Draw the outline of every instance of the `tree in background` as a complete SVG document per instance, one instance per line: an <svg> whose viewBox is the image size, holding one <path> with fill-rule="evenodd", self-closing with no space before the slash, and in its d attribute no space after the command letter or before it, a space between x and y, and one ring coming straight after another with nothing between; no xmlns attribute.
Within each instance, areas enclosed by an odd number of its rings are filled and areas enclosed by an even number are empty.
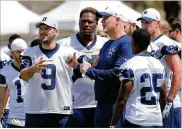
<svg viewBox="0 0 182 129"><path fill-rule="evenodd" d="M171 17L178 17L181 7L180 5L180 1L164 1L163 3L164 9L166 16L166 20L170 18Z"/></svg>

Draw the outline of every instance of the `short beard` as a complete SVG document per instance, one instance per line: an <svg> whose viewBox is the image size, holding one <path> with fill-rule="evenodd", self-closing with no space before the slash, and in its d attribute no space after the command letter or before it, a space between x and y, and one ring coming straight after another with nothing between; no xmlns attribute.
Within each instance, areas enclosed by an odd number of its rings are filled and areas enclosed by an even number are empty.
<svg viewBox="0 0 182 129"><path fill-rule="evenodd" d="M42 44L43 44L47 45L51 43L51 41L52 41L56 38L54 37L50 38L46 38L46 40L41 40Z"/></svg>

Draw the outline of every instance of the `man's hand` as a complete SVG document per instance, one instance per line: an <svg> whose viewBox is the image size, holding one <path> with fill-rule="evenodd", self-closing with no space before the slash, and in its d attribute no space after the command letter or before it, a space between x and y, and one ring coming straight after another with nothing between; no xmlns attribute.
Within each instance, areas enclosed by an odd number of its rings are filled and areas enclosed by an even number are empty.
<svg viewBox="0 0 182 129"><path fill-rule="evenodd" d="M68 55L67 59L65 61L70 67L75 68L76 68L78 63L77 60L76 53L72 54L74 55Z"/></svg>
<svg viewBox="0 0 182 129"><path fill-rule="evenodd" d="M168 117L170 110L172 106L173 102L167 98L166 105L165 106L162 114L164 119Z"/></svg>
<svg viewBox="0 0 182 129"><path fill-rule="evenodd" d="M41 57L42 58L38 59L34 65L32 65L32 70L36 73L42 73L40 72L44 69L46 69L47 64L43 63L46 61Z"/></svg>
<svg viewBox="0 0 182 129"><path fill-rule="evenodd" d="M87 62L83 62L80 67L80 72L82 73L86 73L89 67L91 67L91 64Z"/></svg>

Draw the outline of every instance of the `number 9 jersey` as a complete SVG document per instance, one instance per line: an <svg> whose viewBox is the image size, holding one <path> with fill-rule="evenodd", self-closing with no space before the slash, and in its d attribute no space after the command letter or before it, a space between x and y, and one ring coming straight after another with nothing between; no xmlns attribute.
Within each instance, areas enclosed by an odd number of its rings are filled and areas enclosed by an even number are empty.
<svg viewBox="0 0 182 129"><path fill-rule="evenodd" d="M10 118L25 119L25 100L27 85L27 83L19 78L20 72L20 71L17 67L16 68L12 62L11 64L7 65L7 66L0 70L0 86L3 87L7 87L9 91L9 95L10 99L9 100L9 107L10 111L8 116L9 120Z"/></svg>
<svg viewBox="0 0 182 129"><path fill-rule="evenodd" d="M27 49L21 58L21 69L24 68L28 67L35 63L36 61L42 57L42 58L47 61L45 63L47 64L46 69L43 70L39 73L34 73L33 77L29 80L28 79L27 98L26 96L25 112L31 114L45 114L49 113L66 114L71 114L72 112L72 103L71 90L72 82L71 78L73 69L67 65L65 60L65 56L68 56L68 54L72 55L76 51L73 49L69 48L56 44L56 47L52 50L47 50L43 49L41 45L40 45Z"/></svg>
<svg viewBox="0 0 182 129"><path fill-rule="evenodd" d="M134 124L145 126L162 126L162 118L160 106L159 101L160 92L160 88L164 82L164 78L165 74L163 65L160 62L160 61L152 57L148 54L138 54L126 62L120 67L121 71L119 78L121 81L127 79L132 80L133 84L133 88L127 102L125 110L126 110L125 119Z"/></svg>

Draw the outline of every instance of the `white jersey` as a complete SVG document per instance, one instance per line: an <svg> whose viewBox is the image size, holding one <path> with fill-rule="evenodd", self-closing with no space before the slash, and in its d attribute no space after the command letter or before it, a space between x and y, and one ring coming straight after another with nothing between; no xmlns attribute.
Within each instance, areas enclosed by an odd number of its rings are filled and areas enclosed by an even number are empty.
<svg viewBox="0 0 182 129"><path fill-rule="evenodd" d="M11 64L12 61L9 55L8 55L2 51L0 51L0 69L1 69L9 64ZM9 109L9 99L8 99L5 109Z"/></svg>
<svg viewBox="0 0 182 129"><path fill-rule="evenodd" d="M73 107L74 109L83 108L89 108L96 107L95 95L94 90L94 83L95 81L90 79L86 77L82 78L83 77L79 78L73 83L72 89L73 103ZM96 59L96 58L99 54L100 50L104 44L108 39L98 36L96 36L94 42L89 46L83 46L79 40L78 39L76 35L77 34L75 34L70 37L59 40L58 43L62 44L60 45L68 46L74 48L74 49L79 51L84 55L85 55L91 59Z"/></svg>
<svg viewBox="0 0 182 129"><path fill-rule="evenodd" d="M7 65L8 64L10 64L10 60L11 60L10 56L9 56L5 53L2 51L0 51L0 69L1 69Z"/></svg>
<svg viewBox="0 0 182 129"><path fill-rule="evenodd" d="M150 52L152 51L154 52L161 53L159 52L164 53L164 50L166 55L176 53L176 52L181 50L181 48L180 43L177 42L169 38L165 35L160 35L157 39L151 42L147 50ZM164 58L163 58L159 60L162 61L160 62L164 65L166 72L166 79L167 95L169 91L170 90L172 78L172 74L173 74L166 62ZM178 107L182 107L181 100L180 101L181 97L181 90L180 90L173 101L173 106L174 108Z"/></svg>
<svg viewBox="0 0 182 129"><path fill-rule="evenodd" d="M32 78L28 81L28 85L26 101L25 106L25 112L31 114L45 114L49 113L66 114L72 114L72 101L71 90L72 82L71 78L73 70L73 69L66 64L65 60L65 56L69 54L73 55L74 52L76 52L75 50L67 47L61 46L57 43L56 46L53 50L49 51L48 51L44 49L40 45L30 48L27 49L21 58L23 67L28 67L35 63L37 59L39 59L42 57L45 61L46 59L47 68L40 73L35 73Z"/></svg>
<svg viewBox="0 0 182 129"><path fill-rule="evenodd" d="M160 62L160 61L152 57L147 54L138 54L126 62L122 65L121 65L120 69L122 69L120 76L119 74L119 78L122 82L122 80L129 79L133 81L133 88L127 102L125 110L126 110L125 119L126 119L130 122L137 125L152 126L162 126L162 118L160 106L159 101L160 92L160 88L161 86L164 82L165 71L163 66Z"/></svg>
<svg viewBox="0 0 182 129"><path fill-rule="evenodd" d="M9 113L8 118L12 118L25 119L25 99L26 93L27 83L19 78L20 72L20 70L14 66L14 64L13 63L8 65L2 69L1 70L0 74L1 78L0 82L0 86L5 87L7 87L9 91L9 98L10 96L9 103L9 109L10 109Z"/></svg>

